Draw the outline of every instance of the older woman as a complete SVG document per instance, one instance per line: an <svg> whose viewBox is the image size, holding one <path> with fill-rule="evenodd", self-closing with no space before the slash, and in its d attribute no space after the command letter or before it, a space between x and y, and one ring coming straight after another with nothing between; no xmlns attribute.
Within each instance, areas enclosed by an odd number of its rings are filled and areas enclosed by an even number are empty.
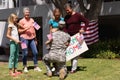
<svg viewBox="0 0 120 80"><path fill-rule="evenodd" d="M25 18L22 18L19 22L19 23L21 27L20 29L19 27L19 30L21 42L25 42L24 43L27 47L23 49L22 48L23 60L24 72L28 72L27 65L27 58L28 50L28 46L30 46L33 54L34 68L35 71L41 71L41 70L38 66L38 62L37 58L38 54L37 48L35 42L36 35L35 30L33 25L34 21L31 17L30 19L30 11L28 7L27 7L23 9L24 17Z"/></svg>
<svg viewBox="0 0 120 80"><path fill-rule="evenodd" d="M65 6L65 8L67 15L65 17L66 26L66 30L70 36L72 36L79 32L82 33L86 30L86 28L88 25L89 21L84 17L80 14L74 11L72 8L71 4L67 3ZM76 72L77 66L78 57L77 57L73 59L72 59L71 63L72 67L71 72L72 73ZM82 21L83 22L85 23L85 27L80 27Z"/></svg>

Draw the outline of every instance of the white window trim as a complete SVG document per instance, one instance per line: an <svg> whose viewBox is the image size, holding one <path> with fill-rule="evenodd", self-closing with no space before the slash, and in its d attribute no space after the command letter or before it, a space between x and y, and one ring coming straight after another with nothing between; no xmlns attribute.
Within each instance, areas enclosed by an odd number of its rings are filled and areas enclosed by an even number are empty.
<svg viewBox="0 0 120 80"><path fill-rule="evenodd" d="M0 6L0 9L4 9L8 8L8 1L10 0L2 0L2 2Z"/></svg>

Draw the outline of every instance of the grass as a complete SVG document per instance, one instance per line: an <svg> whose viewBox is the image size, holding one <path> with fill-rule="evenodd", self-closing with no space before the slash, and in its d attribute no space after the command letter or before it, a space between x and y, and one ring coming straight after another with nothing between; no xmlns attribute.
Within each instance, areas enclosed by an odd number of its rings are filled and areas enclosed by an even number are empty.
<svg viewBox="0 0 120 80"><path fill-rule="evenodd" d="M120 80L120 60L116 59L79 59L78 64L78 71L76 73L72 74L68 74L68 75L65 80ZM39 67L42 68L43 71L41 72L36 72L32 70L34 69L30 69L29 72L30 73L23 73L23 74L19 76L14 78L10 76L9 77L8 70L8 63L6 62L0 62L0 80L58 80L60 79L56 76L51 77L51 78L46 76L45 74L46 70L44 63L41 61L39 61ZM22 70L23 66L22 67L22 62L19 62L19 66L18 69L21 70ZM33 65L33 62L32 61L28 61L28 65L31 66ZM70 67L70 62L67 62L68 70ZM31 68L33 67L28 67Z"/></svg>

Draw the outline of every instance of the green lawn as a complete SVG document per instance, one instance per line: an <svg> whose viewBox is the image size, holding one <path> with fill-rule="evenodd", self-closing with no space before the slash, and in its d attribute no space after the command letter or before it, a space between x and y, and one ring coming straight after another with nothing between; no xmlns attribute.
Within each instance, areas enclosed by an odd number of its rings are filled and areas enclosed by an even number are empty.
<svg viewBox="0 0 120 80"><path fill-rule="evenodd" d="M67 78L64 80L120 80L120 60L116 59L111 60L107 59L79 59L78 66L78 71L74 74L68 74ZM36 72L32 70L34 69L30 69L29 72L30 73L25 74L27 73L23 73L23 74L19 76L14 78L10 76L9 77L8 70L8 63L6 62L0 62L0 80L58 80L60 79L56 76L51 77L51 78L46 76L45 73L46 69L43 62L41 61L39 61L39 65L42 69L44 71L40 72ZM20 61L19 68L17 69L22 70L23 66L22 68L22 64ZM29 66L32 66L33 64L32 60L31 62L30 60L28 63ZM69 69L70 67L70 62L67 62L67 65Z"/></svg>

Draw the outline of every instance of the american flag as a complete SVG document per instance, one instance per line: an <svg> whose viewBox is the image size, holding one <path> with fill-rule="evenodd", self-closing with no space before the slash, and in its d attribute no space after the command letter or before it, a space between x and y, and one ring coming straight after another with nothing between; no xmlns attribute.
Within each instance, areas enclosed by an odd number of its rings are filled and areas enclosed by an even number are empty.
<svg viewBox="0 0 120 80"><path fill-rule="evenodd" d="M42 27L36 23L38 22L34 22L33 25L36 30L38 30Z"/></svg>
<svg viewBox="0 0 120 80"><path fill-rule="evenodd" d="M95 21L91 21L90 20L89 25L87 28L85 33L84 34L84 38L88 46L89 45L90 45L98 41L99 40L98 27L98 20L93 20ZM83 26L84 26L84 24L80 25Z"/></svg>

